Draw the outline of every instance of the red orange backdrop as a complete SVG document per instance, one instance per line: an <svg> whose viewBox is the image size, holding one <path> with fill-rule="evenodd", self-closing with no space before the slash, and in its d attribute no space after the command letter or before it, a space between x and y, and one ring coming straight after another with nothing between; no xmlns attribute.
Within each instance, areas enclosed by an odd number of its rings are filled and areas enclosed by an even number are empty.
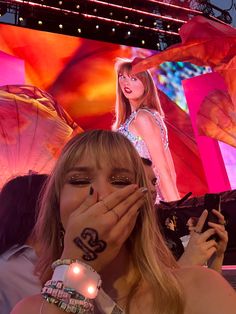
<svg viewBox="0 0 236 314"><path fill-rule="evenodd" d="M0 50L24 60L25 66L26 83L37 87L50 93L83 130L99 128L110 129L114 115L115 89L114 62L117 57L131 57L139 53L136 49L129 47L57 34L43 32L6 25L0 25ZM163 108L166 114L166 119L169 131L170 145L176 168L178 180L178 186L182 195L192 190L195 195L200 195L208 191L203 170L188 115L168 99L165 95L161 94ZM11 83L14 84L14 76Z"/></svg>

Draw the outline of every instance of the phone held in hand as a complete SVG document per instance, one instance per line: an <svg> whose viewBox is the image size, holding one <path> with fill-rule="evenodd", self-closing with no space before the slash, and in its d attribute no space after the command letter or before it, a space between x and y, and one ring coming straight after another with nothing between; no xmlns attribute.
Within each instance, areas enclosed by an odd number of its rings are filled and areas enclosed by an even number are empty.
<svg viewBox="0 0 236 314"><path fill-rule="evenodd" d="M217 216L211 211L214 209L218 211L221 211L220 205L221 201L220 195L218 194L205 194L204 201L204 209L207 209L208 211L208 215L204 224L203 229L202 227L202 232L203 232L210 228L209 227L208 222L219 223ZM218 241L219 239L217 235L212 235L208 240L214 239L214 240Z"/></svg>

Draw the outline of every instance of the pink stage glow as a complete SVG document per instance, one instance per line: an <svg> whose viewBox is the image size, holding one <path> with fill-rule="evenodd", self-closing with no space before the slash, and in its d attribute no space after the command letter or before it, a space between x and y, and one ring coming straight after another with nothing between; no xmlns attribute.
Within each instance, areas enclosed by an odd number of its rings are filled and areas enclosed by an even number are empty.
<svg viewBox="0 0 236 314"><path fill-rule="evenodd" d="M209 192L215 193L231 189L230 183L228 177L218 142L218 141L206 136L199 135L197 129L196 121L197 113L204 98L208 94L215 89L219 89L225 91L227 90L225 83L222 77L217 73L209 73L200 76L189 79L183 81L183 85L185 94L189 109L191 120L201 157L206 176L209 189Z"/></svg>
<svg viewBox="0 0 236 314"><path fill-rule="evenodd" d="M0 51L0 57L1 71L0 82L0 86L14 84L25 84L25 71L24 62L23 60Z"/></svg>
<svg viewBox="0 0 236 314"><path fill-rule="evenodd" d="M234 147L222 142L219 142L219 144L222 155L226 169L230 183L232 189L236 189L236 148L234 148Z"/></svg>

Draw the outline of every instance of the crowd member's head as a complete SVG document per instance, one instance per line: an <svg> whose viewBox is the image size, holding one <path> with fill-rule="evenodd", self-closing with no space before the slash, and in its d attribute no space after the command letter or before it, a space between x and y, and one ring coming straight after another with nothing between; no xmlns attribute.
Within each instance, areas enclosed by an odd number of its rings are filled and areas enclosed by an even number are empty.
<svg viewBox="0 0 236 314"><path fill-rule="evenodd" d="M167 228L173 231L176 231L177 227L177 223L176 221L177 217L174 215L170 215L170 216L166 218L165 223L166 228Z"/></svg>
<svg viewBox="0 0 236 314"><path fill-rule="evenodd" d="M118 59L116 63L115 67L117 78L116 91L117 89L116 98L116 120L113 126L113 129L116 129L120 127L120 125L124 123L134 109L136 110L141 107L146 107L155 110L159 112L161 116L164 116L163 110L162 110L154 81L149 71L145 71L132 75L132 64L137 61L137 57L133 60L127 59Z"/></svg>
<svg viewBox="0 0 236 314"><path fill-rule="evenodd" d="M193 217L195 216L191 217L187 220L186 227L187 225L188 229L189 233L190 233L195 230L197 224L199 219L199 217Z"/></svg>
<svg viewBox="0 0 236 314"><path fill-rule="evenodd" d="M37 202L42 188L47 178L47 175L41 174L33 174L29 175L19 176L7 182L3 187L0 193L0 219L1 223L0 234L0 255L14 245L22 245L26 243L31 233L36 221L38 209Z"/></svg>
<svg viewBox="0 0 236 314"><path fill-rule="evenodd" d="M35 230L42 247L39 263L37 268L40 273L42 282L51 278L52 274L51 266L52 262L61 257L63 251L62 238L62 230L65 229L67 234L67 226L69 218L80 206L91 192L91 187L97 194L98 203L110 194L135 183L139 187L146 187L147 183L142 161L135 149L128 139L119 133L101 130L94 130L77 135L67 143L62 152L49 179L43 198L38 221ZM178 284L170 269L176 267L176 263L164 242L156 222L156 215L150 193L141 207L132 230L128 238L122 245L127 248L128 255L135 270L135 280L132 284L131 296L139 284L140 280L144 280L151 287L158 310L163 309L163 313L170 313L170 308L176 307L175 313L181 313L182 306L181 295ZM66 234L63 241L67 241Z"/></svg>

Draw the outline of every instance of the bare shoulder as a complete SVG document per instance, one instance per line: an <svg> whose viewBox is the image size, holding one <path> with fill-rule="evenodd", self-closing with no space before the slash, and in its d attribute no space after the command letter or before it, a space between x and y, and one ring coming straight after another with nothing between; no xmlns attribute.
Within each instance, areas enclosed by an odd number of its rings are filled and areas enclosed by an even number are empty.
<svg viewBox="0 0 236 314"><path fill-rule="evenodd" d="M148 132L150 129L152 133L156 128L158 132L160 132L160 128L155 119L153 114L148 110L144 109L139 109L137 113L136 118L132 121L131 125L132 125L137 128L138 128L147 132ZM160 115L160 119L162 119L161 117ZM158 114L157 111L156 114Z"/></svg>
<svg viewBox="0 0 236 314"><path fill-rule="evenodd" d="M136 119L134 120L140 121L138 120L143 120L147 122L149 121L150 122L156 121L155 120L151 111L149 110L140 108L137 112Z"/></svg>
<svg viewBox="0 0 236 314"><path fill-rule="evenodd" d="M195 266L197 267L181 268L177 270L176 274L183 287L186 303L186 309L185 313L192 314L199 314L207 312L209 314L220 314L224 313L231 314L236 314L236 294L232 287L228 283L220 274L212 270L199 266L200 267Z"/></svg>
<svg viewBox="0 0 236 314"><path fill-rule="evenodd" d="M40 312L40 308L42 304L43 300L41 295L36 295L32 296L25 298L18 302L11 312L10 314L39 314Z"/></svg>

